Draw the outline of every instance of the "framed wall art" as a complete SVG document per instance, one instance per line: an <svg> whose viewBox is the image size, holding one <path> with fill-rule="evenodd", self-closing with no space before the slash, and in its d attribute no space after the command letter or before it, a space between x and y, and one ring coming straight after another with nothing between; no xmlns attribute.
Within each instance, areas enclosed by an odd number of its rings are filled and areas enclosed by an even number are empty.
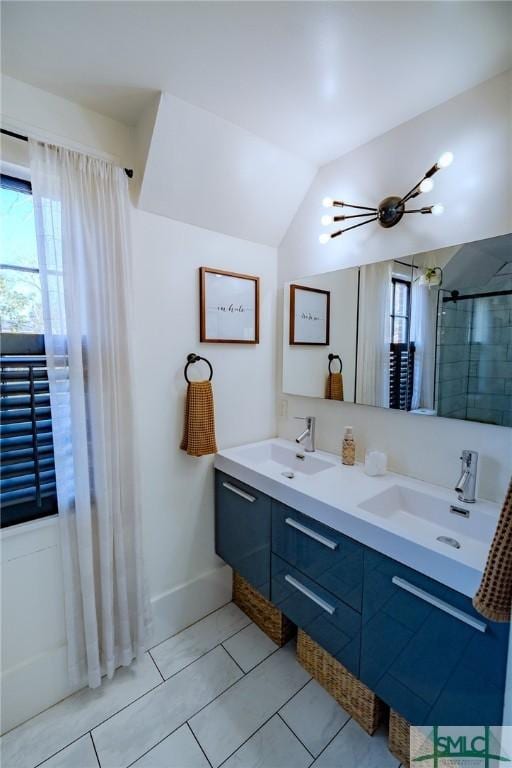
<svg viewBox="0 0 512 768"><path fill-rule="evenodd" d="M199 269L200 277L200 342L259 344L259 277L204 267Z"/></svg>
<svg viewBox="0 0 512 768"><path fill-rule="evenodd" d="M330 305L330 291L290 284L290 304L289 341L290 345L329 345Z"/></svg>

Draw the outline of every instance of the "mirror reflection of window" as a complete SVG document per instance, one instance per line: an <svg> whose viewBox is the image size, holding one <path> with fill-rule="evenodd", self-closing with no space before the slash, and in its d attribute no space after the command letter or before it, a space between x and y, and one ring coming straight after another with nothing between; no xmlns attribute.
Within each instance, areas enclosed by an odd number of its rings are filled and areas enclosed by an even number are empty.
<svg viewBox="0 0 512 768"><path fill-rule="evenodd" d="M407 280L402 277L393 276L391 290L391 328L389 392L389 407L394 409L407 410L411 408L414 368L414 344L410 342L411 284L411 280Z"/></svg>
<svg viewBox="0 0 512 768"><path fill-rule="evenodd" d="M409 334L410 293L411 287L411 282L403 279L392 277L391 307L391 335L392 343L399 344L406 344L408 340Z"/></svg>

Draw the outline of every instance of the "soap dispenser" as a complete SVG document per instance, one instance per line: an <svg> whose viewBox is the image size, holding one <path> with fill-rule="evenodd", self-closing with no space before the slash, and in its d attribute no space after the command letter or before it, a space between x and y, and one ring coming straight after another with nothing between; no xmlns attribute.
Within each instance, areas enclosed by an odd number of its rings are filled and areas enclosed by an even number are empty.
<svg viewBox="0 0 512 768"><path fill-rule="evenodd" d="M354 439L353 434L353 430L352 426L345 427L345 432L342 445L342 464L352 466L355 462L355 452L356 448Z"/></svg>

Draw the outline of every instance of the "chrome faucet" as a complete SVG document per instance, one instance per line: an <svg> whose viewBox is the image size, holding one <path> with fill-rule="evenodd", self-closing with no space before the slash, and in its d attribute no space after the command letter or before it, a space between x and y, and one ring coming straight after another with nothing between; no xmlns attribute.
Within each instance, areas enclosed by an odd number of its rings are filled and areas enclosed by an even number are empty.
<svg viewBox="0 0 512 768"><path fill-rule="evenodd" d="M471 503L475 502L475 493L477 473L478 455L477 451L463 450L460 458L462 463L461 468L461 475L459 480L455 487L455 491L457 491L459 500L466 503Z"/></svg>
<svg viewBox="0 0 512 768"><path fill-rule="evenodd" d="M308 416L306 417L294 417L297 419L302 419L306 421L306 429L296 439L296 443L304 445L304 450L307 452L315 452L315 417Z"/></svg>

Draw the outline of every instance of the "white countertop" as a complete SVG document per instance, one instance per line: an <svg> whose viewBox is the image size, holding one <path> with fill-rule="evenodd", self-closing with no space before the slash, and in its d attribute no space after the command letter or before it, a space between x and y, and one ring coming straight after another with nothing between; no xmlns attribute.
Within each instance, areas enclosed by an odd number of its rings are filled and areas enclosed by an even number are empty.
<svg viewBox="0 0 512 768"><path fill-rule="evenodd" d="M316 474L307 474L298 470L292 480L284 477L275 463L255 456L271 449L274 444L295 453L302 449L294 443L277 438L221 451L215 456L215 467L279 501L328 526L470 597L474 595L478 587L500 511L498 505L480 500L470 505L458 501L456 492L392 472L378 478L365 475L362 465L344 466L339 457L319 450L305 456L326 461L329 466ZM394 487L394 492L415 491L429 498L422 497L426 513L422 516L412 515L384 516L367 511L360 506L377 495ZM435 534L441 533L454 538L462 544L459 550L438 541ZM468 519L450 513L450 504L470 510ZM435 519L429 519L429 506L436 511Z"/></svg>

